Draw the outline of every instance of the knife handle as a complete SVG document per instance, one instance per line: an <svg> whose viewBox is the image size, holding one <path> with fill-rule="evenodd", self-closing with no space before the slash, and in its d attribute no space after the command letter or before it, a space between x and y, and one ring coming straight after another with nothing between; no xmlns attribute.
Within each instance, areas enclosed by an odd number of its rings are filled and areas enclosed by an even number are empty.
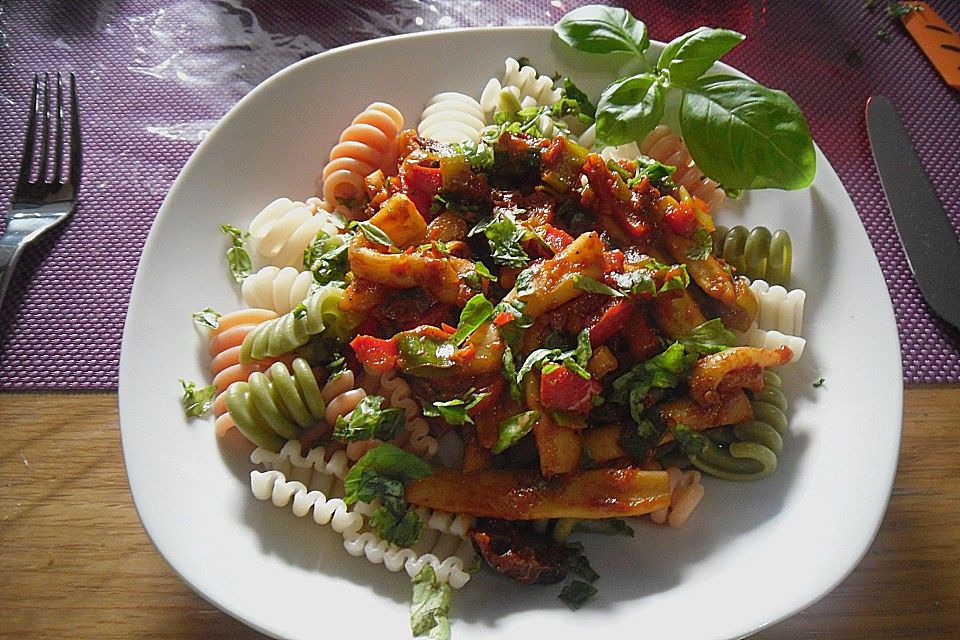
<svg viewBox="0 0 960 640"><path fill-rule="evenodd" d="M905 27L947 85L960 92L960 35L925 2L905 2L901 4L920 7L919 11L910 11L901 18Z"/></svg>

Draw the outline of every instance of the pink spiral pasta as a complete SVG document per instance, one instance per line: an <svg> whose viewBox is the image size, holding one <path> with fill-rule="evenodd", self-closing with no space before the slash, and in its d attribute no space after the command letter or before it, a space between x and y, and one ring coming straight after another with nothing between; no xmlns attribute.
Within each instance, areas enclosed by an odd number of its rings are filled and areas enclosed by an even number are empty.
<svg viewBox="0 0 960 640"><path fill-rule="evenodd" d="M363 199L365 194L364 178L379 169L389 176L397 172L397 134L403 126L403 115L394 107L386 103L374 102L355 118L350 126L345 129L330 153L329 161L322 173L322 190L325 201L331 206Z"/></svg>
<svg viewBox="0 0 960 640"><path fill-rule="evenodd" d="M262 322L276 318L277 314L271 310L250 308L226 314L220 317L218 327L210 332L210 342L211 366L214 384L218 395L215 399L213 409L216 417L215 428L218 437L223 435L236 424L228 413L224 393L231 384L238 381L245 381L252 373L265 371L277 359L258 360L244 364L240 364L240 351L243 340L252 329Z"/></svg>
<svg viewBox="0 0 960 640"><path fill-rule="evenodd" d="M680 527L686 522L693 510L699 503L705 493L704 486L700 483L701 473L695 470L682 471L674 466L667 469L670 491L670 506L650 513L651 520L659 525L666 522L672 527Z"/></svg>
<svg viewBox="0 0 960 640"><path fill-rule="evenodd" d="M694 162L681 137L677 135L667 126L660 124L647 135L639 146L641 153L664 164L675 166L676 170L671 177L678 186L684 186L691 195L699 198L708 204L712 211L724 201L725 193L718 183L704 176Z"/></svg>
<svg viewBox="0 0 960 640"><path fill-rule="evenodd" d="M370 394L376 394L384 396L384 406L402 408L406 418L405 431L395 444L426 459L432 458L438 451L438 441L430 435L429 425L423 418L419 404L412 396L412 392L408 383L392 371L381 373L365 368L360 385Z"/></svg>

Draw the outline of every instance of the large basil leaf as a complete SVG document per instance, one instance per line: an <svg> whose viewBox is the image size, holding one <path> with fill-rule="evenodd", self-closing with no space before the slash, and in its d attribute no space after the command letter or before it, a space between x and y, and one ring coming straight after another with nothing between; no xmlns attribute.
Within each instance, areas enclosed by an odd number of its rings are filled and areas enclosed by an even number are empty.
<svg viewBox="0 0 960 640"><path fill-rule="evenodd" d="M604 90L598 102L596 124L597 138L605 145L614 146L641 139L659 123L663 115L664 109L665 88L656 75L644 73L622 79L612 84Z"/></svg>
<svg viewBox="0 0 960 640"><path fill-rule="evenodd" d="M591 53L629 52L642 57L644 52L649 46L649 37L646 26L643 22L636 20L626 9L597 5L588 5L569 12L556 23L554 30L561 39L574 48Z"/></svg>
<svg viewBox="0 0 960 640"><path fill-rule="evenodd" d="M814 147L806 121L796 103L784 92L767 88L752 81L734 76L720 75L701 79L686 86L681 103L680 121L684 138L694 160L703 173L729 189L781 188L793 190L808 187L814 178L816 161Z"/></svg>
<svg viewBox="0 0 960 640"><path fill-rule="evenodd" d="M730 30L700 27L675 39L666 45L660 56L657 66L658 70L668 69L671 86L682 86L697 79L717 61L745 38L742 34Z"/></svg>

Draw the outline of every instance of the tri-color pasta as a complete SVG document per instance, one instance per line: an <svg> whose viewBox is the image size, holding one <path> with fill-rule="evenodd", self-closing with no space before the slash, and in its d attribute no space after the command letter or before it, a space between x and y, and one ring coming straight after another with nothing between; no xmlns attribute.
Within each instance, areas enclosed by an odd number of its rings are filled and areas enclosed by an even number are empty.
<svg viewBox="0 0 960 640"><path fill-rule="evenodd" d="M712 235L715 255L723 259L744 275L754 280L763 279L773 285L780 285L785 287L789 285L792 262L792 246L789 234L782 229L771 232L767 227L757 226L750 230L740 224L730 228L717 226Z"/></svg>
<svg viewBox="0 0 960 640"><path fill-rule="evenodd" d="M791 250L787 233L714 225L726 193L696 167L681 137L662 124L640 141L596 150L591 106L570 79L555 82L522 60L508 58L503 78L492 78L478 95L445 90L425 99L417 130L405 129L402 113L387 102L372 102L345 128L322 171L320 195L301 201L280 197L257 212L249 230L258 268L240 287L247 309L224 315L211 335L218 435L235 426L253 443L251 489L260 498L340 532L347 552L416 577L426 565L454 589L466 585L476 558L521 583L562 581L580 560L573 540L583 528L624 533L621 517L651 515L644 526L693 522L709 483L702 475L752 481L773 474L785 444L787 403L779 376L769 370L800 358L805 342L800 336L804 291L786 291Z"/></svg>

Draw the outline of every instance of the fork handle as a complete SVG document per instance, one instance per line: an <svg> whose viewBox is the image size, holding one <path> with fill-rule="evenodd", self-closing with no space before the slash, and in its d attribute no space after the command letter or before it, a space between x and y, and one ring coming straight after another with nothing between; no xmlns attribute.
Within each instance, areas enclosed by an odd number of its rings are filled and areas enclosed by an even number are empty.
<svg viewBox="0 0 960 640"><path fill-rule="evenodd" d="M2 310L5 295L25 243L20 238L16 238L9 234L0 237L0 310Z"/></svg>

